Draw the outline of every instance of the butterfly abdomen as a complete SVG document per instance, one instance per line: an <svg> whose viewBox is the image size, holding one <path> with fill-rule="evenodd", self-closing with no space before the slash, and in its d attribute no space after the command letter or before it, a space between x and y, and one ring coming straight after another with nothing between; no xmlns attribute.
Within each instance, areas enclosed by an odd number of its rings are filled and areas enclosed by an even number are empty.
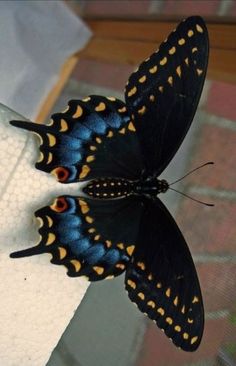
<svg viewBox="0 0 236 366"><path fill-rule="evenodd" d="M93 180L87 185L83 188L83 191L90 196L96 198L108 199L122 197L126 196L132 193L133 191L133 183L127 180L118 178L103 178L105 179L101 179Z"/></svg>

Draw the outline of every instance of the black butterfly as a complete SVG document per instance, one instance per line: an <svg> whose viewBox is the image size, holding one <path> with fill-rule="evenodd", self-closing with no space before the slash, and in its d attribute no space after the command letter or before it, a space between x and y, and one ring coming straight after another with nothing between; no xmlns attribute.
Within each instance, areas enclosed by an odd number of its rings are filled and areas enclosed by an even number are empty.
<svg viewBox="0 0 236 366"><path fill-rule="evenodd" d="M20 121L11 121L12 125L35 132L41 137L40 159L36 164L36 168L55 175L60 182L67 183L82 181L89 181L82 190L88 197L60 196L50 205L39 210L34 214L42 222L39 231L41 238L40 243L35 247L11 254L12 258L35 255L47 252L52 254L52 263L65 265L68 269L68 276L86 276L91 282L116 276L126 271L125 284L130 299L160 327L175 345L186 351L195 351L201 342L204 324L204 312L200 286L192 259L186 243L176 223L158 197L159 193L168 191L168 182L157 179L175 154L182 142L190 126L198 104L204 82L208 59L208 34L203 20L198 15L184 20L154 54L144 61L130 77L125 90L125 103L113 97L91 96L85 99L70 101L67 110L53 115L50 125L42 125Z"/></svg>

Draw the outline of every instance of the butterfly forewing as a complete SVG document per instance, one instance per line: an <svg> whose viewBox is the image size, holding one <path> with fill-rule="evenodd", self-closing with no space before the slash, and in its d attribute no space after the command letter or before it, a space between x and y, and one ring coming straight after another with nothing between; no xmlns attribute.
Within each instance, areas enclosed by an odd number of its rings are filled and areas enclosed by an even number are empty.
<svg viewBox="0 0 236 366"><path fill-rule="evenodd" d="M145 61L140 66L137 71L131 75L125 91L125 97L128 111L132 117L138 135L145 161L146 168L149 174L155 173L158 175L163 171L177 151L185 136L190 126L198 104L204 81L207 67L208 57L208 36L206 27L203 21L200 17L191 17L180 23L176 30L171 33L165 42L161 44L159 50L153 54Z"/></svg>
<svg viewBox="0 0 236 366"><path fill-rule="evenodd" d="M202 336L204 324L204 312L201 292L197 275L189 250L183 236L173 218L159 199L155 200L146 199L144 202L144 212L140 224L140 229L132 262L127 269L125 280L126 286L130 299L137 304L140 310L148 315L165 332L168 337L172 339L175 345L187 351L193 351L199 346Z"/></svg>

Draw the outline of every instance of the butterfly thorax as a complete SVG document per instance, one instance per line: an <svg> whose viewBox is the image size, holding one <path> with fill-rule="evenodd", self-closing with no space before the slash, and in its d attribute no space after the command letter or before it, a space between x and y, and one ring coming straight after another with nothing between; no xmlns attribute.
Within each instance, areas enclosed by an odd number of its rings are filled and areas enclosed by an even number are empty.
<svg viewBox="0 0 236 366"><path fill-rule="evenodd" d="M151 197L156 197L160 193L164 193L168 190L169 186L167 180L160 180L155 177L147 177L147 178L134 181L130 181L125 179L115 178L104 178L90 181L83 189L85 193L92 197L106 199L117 198L126 196L134 194L137 195L145 195Z"/></svg>

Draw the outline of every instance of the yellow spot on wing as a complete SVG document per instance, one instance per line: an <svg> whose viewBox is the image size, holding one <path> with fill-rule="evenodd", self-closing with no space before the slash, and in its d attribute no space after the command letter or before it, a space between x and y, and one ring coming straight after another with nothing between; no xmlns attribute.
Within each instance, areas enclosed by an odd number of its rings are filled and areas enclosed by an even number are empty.
<svg viewBox="0 0 236 366"><path fill-rule="evenodd" d="M68 126L67 122L63 119L61 119L60 123L61 125L60 132L64 132L68 130Z"/></svg>
<svg viewBox="0 0 236 366"><path fill-rule="evenodd" d="M123 243L119 243L118 245L117 243L117 247L122 250L124 249L124 244Z"/></svg>
<svg viewBox="0 0 236 366"><path fill-rule="evenodd" d="M186 341L189 337L189 334L187 333L183 333L183 337Z"/></svg>
<svg viewBox="0 0 236 366"><path fill-rule="evenodd" d="M183 38L179 39L178 44L180 45L184 45L185 44L185 40L186 39Z"/></svg>
<svg viewBox="0 0 236 366"><path fill-rule="evenodd" d="M153 275L150 273L148 276L148 280L150 281L153 280Z"/></svg>
<svg viewBox="0 0 236 366"><path fill-rule="evenodd" d="M196 336L191 339L191 344L194 344L198 339L198 337Z"/></svg>
<svg viewBox="0 0 236 366"><path fill-rule="evenodd" d="M172 55L176 52L176 48L174 46L169 50L169 54Z"/></svg>
<svg viewBox="0 0 236 366"><path fill-rule="evenodd" d="M160 65L162 65L162 66L166 64L167 62L167 58L165 57L161 60L160 61Z"/></svg>
<svg viewBox="0 0 236 366"><path fill-rule="evenodd" d="M162 315L162 317L165 313L164 309L160 307L160 308L157 309L157 312L161 314L159 315Z"/></svg>
<svg viewBox="0 0 236 366"><path fill-rule="evenodd" d="M95 138L97 139L95 139L98 144L101 144L102 142L101 138L97 137Z"/></svg>
<svg viewBox="0 0 236 366"><path fill-rule="evenodd" d="M128 129L131 131L135 132L136 130L134 125L131 121L128 125Z"/></svg>
<svg viewBox="0 0 236 366"><path fill-rule="evenodd" d="M133 245L129 246L126 248L127 253L131 256L132 255L135 248L135 246Z"/></svg>
<svg viewBox="0 0 236 366"><path fill-rule="evenodd" d="M181 311L184 315L185 311L185 306L183 306L181 310Z"/></svg>
<svg viewBox="0 0 236 366"><path fill-rule="evenodd" d="M173 78L174 77L170 76L168 78L168 82L172 87L173 85Z"/></svg>
<svg viewBox="0 0 236 366"><path fill-rule="evenodd" d="M116 98L114 97L107 97L108 100L112 101L116 101Z"/></svg>
<svg viewBox="0 0 236 366"><path fill-rule="evenodd" d="M91 151L93 151L97 150L96 146L91 145L90 148Z"/></svg>
<svg viewBox="0 0 236 366"><path fill-rule="evenodd" d="M143 115L146 111L146 107L145 106L141 106L143 107L138 110L138 114Z"/></svg>
<svg viewBox="0 0 236 366"><path fill-rule="evenodd" d="M51 146L51 147L55 145L56 144L56 140L55 136L49 133L47 133L47 135L49 142L49 146Z"/></svg>
<svg viewBox="0 0 236 366"><path fill-rule="evenodd" d="M81 172L79 176L80 179L84 178L85 177L86 177L90 170L89 166L87 165L83 165L81 171Z"/></svg>
<svg viewBox="0 0 236 366"><path fill-rule="evenodd" d="M171 325L172 323L173 325L173 319L169 317L167 317L166 320L167 323Z"/></svg>
<svg viewBox="0 0 236 366"><path fill-rule="evenodd" d="M174 327L175 331L180 332L181 331L181 327L178 325L177 325Z"/></svg>
<svg viewBox="0 0 236 366"><path fill-rule="evenodd" d="M203 33L203 29L200 25L196 24L196 28L199 33Z"/></svg>
<svg viewBox="0 0 236 366"><path fill-rule="evenodd" d="M125 269L125 265L122 263L118 263L114 266L117 268L123 270Z"/></svg>
<svg viewBox="0 0 236 366"><path fill-rule="evenodd" d="M54 233L49 233L48 236L47 240L46 245L50 245L55 241L56 237Z"/></svg>
<svg viewBox="0 0 236 366"><path fill-rule="evenodd" d="M193 319L188 318L187 321L190 325L191 324L193 323Z"/></svg>
<svg viewBox="0 0 236 366"><path fill-rule="evenodd" d="M154 310L155 306L155 302L151 300L152 301L148 301L147 305L153 308Z"/></svg>
<svg viewBox="0 0 236 366"><path fill-rule="evenodd" d="M169 297L170 297L171 291L169 287L166 291L166 296Z"/></svg>
<svg viewBox="0 0 236 366"><path fill-rule="evenodd" d="M179 77L181 77L181 68L179 65L176 69L176 72Z"/></svg>
<svg viewBox="0 0 236 366"><path fill-rule="evenodd" d="M110 240L106 240L105 242L107 247L108 247L108 248L112 246L112 242Z"/></svg>
<svg viewBox="0 0 236 366"><path fill-rule="evenodd" d="M86 222L91 223L93 223L94 219L91 217L90 216L86 216L85 218Z"/></svg>
<svg viewBox="0 0 236 366"><path fill-rule="evenodd" d="M176 296L174 300L174 305L177 306L178 304L178 296Z"/></svg>
<svg viewBox="0 0 236 366"><path fill-rule="evenodd" d="M118 131L120 134L125 134L125 127L124 127Z"/></svg>
<svg viewBox="0 0 236 366"><path fill-rule="evenodd" d="M144 83L146 80L146 76L144 76L146 75L142 76L139 80L140 83Z"/></svg>
<svg viewBox="0 0 236 366"><path fill-rule="evenodd" d="M40 151L38 160L37 161L38 163L43 161L44 159L44 154Z"/></svg>
<svg viewBox="0 0 236 366"><path fill-rule="evenodd" d="M91 97L87 97L82 100L85 102L87 102L91 100Z"/></svg>
<svg viewBox="0 0 236 366"><path fill-rule="evenodd" d="M99 234L95 236L94 239L94 240L98 241L101 237Z"/></svg>
<svg viewBox="0 0 236 366"><path fill-rule="evenodd" d="M111 138L112 136L113 138L113 132L111 131L109 131L107 135L107 137Z"/></svg>
<svg viewBox="0 0 236 366"><path fill-rule="evenodd" d="M141 300L144 300L145 299L145 295L141 292L140 293L139 291L138 296Z"/></svg>
<svg viewBox="0 0 236 366"><path fill-rule="evenodd" d="M156 73L158 68L157 67L156 65L154 66L153 67L149 69L149 71L151 74Z"/></svg>
<svg viewBox="0 0 236 366"><path fill-rule="evenodd" d="M70 262L74 267L76 272L79 272L81 268L81 264L80 261L73 259L74 260L70 260Z"/></svg>
<svg viewBox="0 0 236 366"><path fill-rule="evenodd" d="M188 36L189 38L193 36L194 33L193 30L190 29L187 34L188 34Z"/></svg>
<svg viewBox="0 0 236 366"><path fill-rule="evenodd" d="M67 253L66 249L62 247L58 247L60 260L64 259L66 257Z"/></svg>
<svg viewBox="0 0 236 366"><path fill-rule="evenodd" d="M51 152L49 152L48 157L47 163L45 164L50 164L52 162L53 156Z"/></svg>
<svg viewBox="0 0 236 366"><path fill-rule="evenodd" d="M195 297L193 298L192 303L196 303L199 302L199 298L197 296L193 296Z"/></svg>
<svg viewBox="0 0 236 366"><path fill-rule="evenodd" d="M155 100L155 96L154 95L150 95L149 98L149 100L153 102Z"/></svg>
<svg viewBox="0 0 236 366"><path fill-rule="evenodd" d="M93 155L91 155L86 158L86 162L89 162L87 163L94 161L95 160L95 156Z"/></svg>
<svg viewBox="0 0 236 366"><path fill-rule="evenodd" d="M91 233L97 232L96 231L96 229L94 228L89 228L88 232Z"/></svg>
<svg viewBox="0 0 236 366"><path fill-rule="evenodd" d="M145 264L142 262L137 262L137 267L141 268L141 270L145 270Z"/></svg>
<svg viewBox="0 0 236 366"><path fill-rule="evenodd" d="M159 86L159 88L158 88L161 93L163 93L164 88L162 87L164 86Z"/></svg>
<svg viewBox="0 0 236 366"><path fill-rule="evenodd" d="M162 285L159 281L156 286L157 288L161 288L162 286Z"/></svg>
<svg viewBox="0 0 236 366"><path fill-rule="evenodd" d="M136 285L135 282L129 279L128 278L127 283L131 288L136 289Z"/></svg>
<svg viewBox="0 0 236 366"><path fill-rule="evenodd" d="M46 216L48 222L48 226L51 227L52 227L53 223L53 221L51 217L47 215Z"/></svg>
<svg viewBox="0 0 236 366"><path fill-rule="evenodd" d="M197 47L193 47L192 49L192 53L193 53L198 51Z"/></svg>
<svg viewBox="0 0 236 366"><path fill-rule="evenodd" d="M125 106L123 107L119 109L118 108L118 112L123 113L127 111L125 110L127 110Z"/></svg>
<svg viewBox="0 0 236 366"><path fill-rule="evenodd" d="M78 105L76 111L72 117L74 118L78 118L82 116L83 112L83 110L80 105Z"/></svg>
<svg viewBox="0 0 236 366"><path fill-rule="evenodd" d="M99 266L94 266L93 269L97 274L102 275L104 272L104 268Z"/></svg>
<svg viewBox="0 0 236 366"><path fill-rule="evenodd" d="M188 57L186 59L185 57L185 61L184 59L186 65L189 65L189 61Z"/></svg>
<svg viewBox="0 0 236 366"><path fill-rule="evenodd" d="M100 112L100 111L104 111L106 108L106 107L105 103L101 102L98 104L99 105L95 107L95 111Z"/></svg>
<svg viewBox="0 0 236 366"><path fill-rule="evenodd" d="M128 93L128 97L130 97L134 95L137 91L137 89L135 86L131 89L130 90Z"/></svg>
<svg viewBox="0 0 236 366"><path fill-rule="evenodd" d="M197 69L197 74L200 76L203 72L203 70L199 69Z"/></svg>
<svg viewBox="0 0 236 366"><path fill-rule="evenodd" d="M80 208L82 213L85 214L89 211L89 208L87 204L84 200L80 199L79 198L79 202Z"/></svg>

